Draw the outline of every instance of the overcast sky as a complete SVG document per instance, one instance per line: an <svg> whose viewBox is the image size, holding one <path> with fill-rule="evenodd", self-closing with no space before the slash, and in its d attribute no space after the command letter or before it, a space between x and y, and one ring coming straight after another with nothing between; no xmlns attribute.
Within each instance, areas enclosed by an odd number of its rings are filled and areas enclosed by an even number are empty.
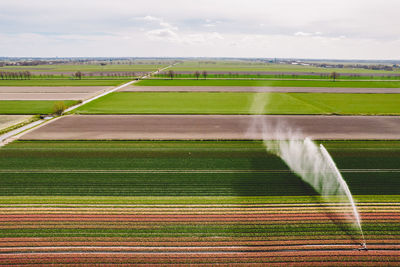
<svg viewBox="0 0 400 267"><path fill-rule="evenodd" d="M152 57L260 57L358 59L400 59L400 0L150 0L0 0L0 56L60 56L121 56Z"/></svg>

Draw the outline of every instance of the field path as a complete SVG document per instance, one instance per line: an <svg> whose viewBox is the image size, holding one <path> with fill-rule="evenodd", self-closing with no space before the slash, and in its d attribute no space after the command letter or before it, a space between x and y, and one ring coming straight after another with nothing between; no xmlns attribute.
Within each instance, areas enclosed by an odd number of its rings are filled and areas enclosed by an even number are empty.
<svg viewBox="0 0 400 267"><path fill-rule="evenodd" d="M8 143L13 141L19 137L21 133L25 132L28 133L33 129L38 126L43 126L45 122L51 122L50 118L39 120L19 128L0 136L0 147ZM71 107L65 110L64 113L69 112L83 105L101 97L130 85L140 80L134 80L114 88L110 90L103 91L103 92L83 101L83 102L77 105ZM158 73L176 65L176 63L149 74L147 74L140 78L145 79L149 77L154 74L158 74ZM16 90L22 92L27 89L20 88ZM13 87L6 87L4 90L6 91ZM92 87L95 88L99 87ZM79 87L82 88L84 87ZM82 89L77 89L80 90Z"/></svg>
<svg viewBox="0 0 400 267"><path fill-rule="evenodd" d="M118 91L131 92L280 92L284 93L286 92L319 93L369 93L396 94L400 93L400 88L341 88L319 87L261 87L239 86L170 86L126 86Z"/></svg>
<svg viewBox="0 0 400 267"><path fill-rule="evenodd" d="M64 113L67 113L80 107L81 106L93 101L94 100L100 98L113 92L117 91L135 83L139 81L140 79L137 79L124 84L119 86L100 94L95 96L91 98L86 100L79 104L71 107L65 110ZM149 74L144 75L146 76L141 77L141 79L146 79L147 78L154 74L156 74L169 68L175 65L176 64L173 64Z"/></svg>

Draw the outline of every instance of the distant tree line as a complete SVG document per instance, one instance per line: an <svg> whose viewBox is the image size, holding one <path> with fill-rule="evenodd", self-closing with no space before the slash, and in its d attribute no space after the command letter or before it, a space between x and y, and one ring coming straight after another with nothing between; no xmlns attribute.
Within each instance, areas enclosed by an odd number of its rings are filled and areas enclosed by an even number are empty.
<svg viewBox="0 0 400 267"><path fill-rule="evenodd" d="M3 80L26 80L31 79L32 75L29 71L23 71L19 72L0 72L0 79Z"/></svg>
<svg viewBox="0 0 400 267"><path fill-rule="evenodd" d="M176 73L172 70L170 70L166 72L161 72L153 76L158 77L167 77L171 79L175 78L174 77L191 76L196 77L198 80L200 76L204 78L205 80L208 76L208 72L207 71L203 71L201 72L197 71L192 74L186 74Z"/></svg>

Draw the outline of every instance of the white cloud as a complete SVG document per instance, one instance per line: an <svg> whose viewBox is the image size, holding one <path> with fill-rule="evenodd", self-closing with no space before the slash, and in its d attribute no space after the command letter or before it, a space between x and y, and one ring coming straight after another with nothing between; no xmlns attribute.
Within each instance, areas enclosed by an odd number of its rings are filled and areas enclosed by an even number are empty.
<svg viewBox="0 0 400 267"><path fill-rule="evenodd" d="M400 30L397 13L400 8L400 0L386 0L382 2L374 0L309 0L305 1L293 0L249 0L245 2L238 0L198 0L194 6L193 1L181 0L163 0L143 1L121 0L71 0L67 1L37 0L0 1L0 46L3 56L36 55L71 55L82 56L94 54L107 56L111 55L148 56L156 55L171 56L263 56L267 57L382 58L399 58L398 49Z"/></svg>
<svg viewBox="0 0 400 267"><path fill-rule="evenodd" d="M151 16L145 16L143 19L143 20L153 22L153 21L157 22L161 22L162 20L159 18L158 18Z"/></svg>
<svg viewBox="0 0 400 267"><path fill-rule="evenodd" d="M180 40L180 39L177 33L175 33L172 29L166 28L162 29L158 29L152 30L147 32L146 35L149 39L154 40L165 40L173 42L179 42Z"/></svg>
<svg viewBox="0 0 400 267"><path fill-rule="evenodd" d="M311 36L312 34L313 33L300 32L302 31L298 32L297 32L293 35L298 36Z"/></svg>
<svg viewBox="0 0 400 267"><path fill-rule="evenodd" d="M311 32L306 32L298 31L300 32L296 32L294 35L294 36L307 37L313 36L316 37L323 35L322 34L321 32L317 32L309 33Z"/></svg>

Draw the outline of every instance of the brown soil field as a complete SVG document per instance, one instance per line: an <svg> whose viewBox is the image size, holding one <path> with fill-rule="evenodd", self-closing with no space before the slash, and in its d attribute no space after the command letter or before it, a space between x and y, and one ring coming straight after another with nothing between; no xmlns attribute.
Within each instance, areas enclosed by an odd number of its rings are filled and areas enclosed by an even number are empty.
<svg viewBox="0 0 400 267"><path fill-rule="evenodd" d="M43 264L56 263L67 264L88 263L97 264L101 263L122 264L179 264L207 264L211 266L219 263L229 267L235 264L242 266L248 266L252 263L259 266L263 263L269 265L276 264L275 266L291 265L295 264L303 266L317 265L334 266L396 266L400 263L399 256L399 252L393 251L352 251L348 250L342 251L323 251L263 252L188 252L175 252L167 253L153 252L143 253L115 252L64 252L57 253L47 252L6 254L0 255L0 261L4 264Z"/></svg>
<svg viewBox="0 0 400 267"><path fill-rule="evenodd" d="M83 100L91 97L112 88L110 87L84 86L86 87L0 87L0 100Z"/></svg>
<svg viewBox="0 0 400 267"><path fill-rule="evenodd" d="M133 92L281 92L324 93L376 93L395 94L400 93L400 88L339 88L317 87L244 87L236 86L232 87L226 86L126 86L118 91Z"/></svg>
<svg viewBox="0 0 400 267"><path fill-rule="evenodd" d="M48 124L22 135L19 139L28 140L151 140L202 140L206 139L229 140L262 139L262 134L254 121L256 117L256 124L260 121L268 121L271 126L283 122L287 125L291 125L291 129L297 129L296 137L300 138L309 137L313 139L321 139L325 140L334 139L363 140L368 139L400 139L400 117L394 116L308 116L302 115L276 116L222 115L74 115L63 117ZM268 133L266 137L272 139L277 138L272 133Z"/></svg>

